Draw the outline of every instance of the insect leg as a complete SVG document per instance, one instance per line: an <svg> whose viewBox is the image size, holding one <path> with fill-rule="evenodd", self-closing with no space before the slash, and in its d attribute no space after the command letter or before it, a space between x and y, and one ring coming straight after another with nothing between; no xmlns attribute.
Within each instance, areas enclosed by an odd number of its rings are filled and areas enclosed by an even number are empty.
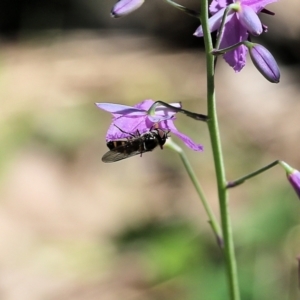
<svg viewBox="0 0 300 300"><path fill-rule="evenodd" d="M137 130L135 134L134 134L124 131L116 125L114 123L114 126L118 128L121 132L128 134L132 137L136 137L140 136L140 134L138 130Z"/></svg>

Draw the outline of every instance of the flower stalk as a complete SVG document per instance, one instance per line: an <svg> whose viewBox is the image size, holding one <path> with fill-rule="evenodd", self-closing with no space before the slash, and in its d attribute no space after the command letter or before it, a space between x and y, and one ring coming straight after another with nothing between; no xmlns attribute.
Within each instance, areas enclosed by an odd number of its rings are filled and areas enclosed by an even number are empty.
<svg viewBox="0 0 300 300"><path fill-rule="evenodd" d="M215 73L214 68L214 56L211 54L213 47L211 36L208 24L208 0L203 0L201 6L201 23L203 27L203 31L206 53L207 83L207 105L209 121L207 121L212 147L215 169L217 179L219 203L220 207L221 223L223 234L225 259L227 274L229 285L230 296L232 300L239 300L240 296L238 282L237 268L236 264L231 223L229 214L228 199L226 184L225 170L224 165L221 144L218 121L216 107L215 89L214 78Z"/></svg>
<svg viewBox="0 0 300 300"><path fill-rule="evenodd" d="M215 50L216 49L218 50L220 46L221 41L223 36L225 23L226 23L226 19L230 10L231 10L231 7L229 6L227 6L224 12L218 34L215 46Z"/></svg>
<svg viewBox="0 0 300 300"><path fill-rule="evenodd" d="M228 188L232 188L237 186L243 183L247 180L258 175L275 166L281 162L278 160L276 160L268 165L254 172L248 174L240 178L233 181L228 182L226 187Z"/></svg>
<svg viewBox="0 0 300 300"><path fill-rule="evenodd" d="M244 41L242 41L225 48L219 49L216 48L212 50L212 54L215 56L221 55L226 53L227 52L228 52L235 49L244 44Z"/></svg>
<svg viewBox="0 0 300 300"><path fill-rule="evenodd" d="M200 12L198 12L183 6L173 1L169 0L165 0L167 3L176 8L180 10L193 17L194 17L198 18L200 14Z"/></svg>
<svg viewBox="0 0 300 300"><path fill-rule="evenodd" d="M168 104L162 101L157 101L151 106L150 110L153 109L154 109L159 105L165 106L166 107L171 111L178 113L182 113L189 117L193 118L193 119L206 122L207 120L208 122L208 116L204 115L205 114L200 114L188 111L188 110L183 109L180 107L176 107Z"/></svg>
<svg viewBox="0 0 300 300"><path fill-rule="evenodd" d="M189 176L203 205L209 219L209 222L216 237L217 242L220 248L224 247L223 246L223 243L222 232L217 220L211 208L210 207L205 195L199 182L196 177L196 175L185 153L170 137L166 142L165 146L178 153Z"/></svg>

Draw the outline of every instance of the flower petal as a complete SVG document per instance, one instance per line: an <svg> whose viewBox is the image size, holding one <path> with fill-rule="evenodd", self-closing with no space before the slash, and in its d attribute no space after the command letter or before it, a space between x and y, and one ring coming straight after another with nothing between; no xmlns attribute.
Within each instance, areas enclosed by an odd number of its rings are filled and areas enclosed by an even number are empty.
<svg viewBox="0 0 300 300"><path fill-rule="evenodd" d="M187 146L191 149L195 151L203 151L203 146L194 142L194 141L187 136L182 133L178 131L173 122L174 121L169 120L160 123L160 128L165 129L169 129L171 132L172 133L181 139L185 144Z"/></svg>
<svg viewBox="0 0 300 300"><path fill-rule="evenodd" d="M234 1L230 1L230 2L229 4L227 0L213 0L210 5L209 8L209 12L213 15L233 2Z"/></svg>
<svg viewBox="0 0 300 300"><path fill-rule="evenodd" d="M210 17L208 21L209 21L209 28L210 32L214 32L215 31L219 28L222 21L223 13L224 15L225 8L223 8L211 17ZM203 35L203 29L201 24L196 30L194 34L192 34L198 37L202 37ZM225 21L228 21L228 17L231 15L229 13Z"/></svg>
<svg viewBox="0 0 300 300"><path fill-rule="evenodd" d="M121 17L126 15L132 12L140 7L144 2L144 0L120 0L114 5L111 11L111 16L115 18Z"/></svg>
<svg viewBox="0 0 300 300"><path fill-rule="evenodd" d="M246 5L250 7L257 13L258 13L267 5L274 2L277 2L277 0L243 0L241 1L243 5Z"/></svg>
<svg viewBox="0 0 300 300"><path fill-rule="evenodd" d="M146 116L133 118L124 116L121 116L121 117L114 119L107 132L106 136L106 140L109 141L123 139L128 137L133 134L134 136L137 132L137 131L141 134L145 132L149 131L152 125L148 125L147 122L147 118Z"/></svg>
<svg viewBox="0 0 300 300"><path fill-rule="evenodd" d="M235 44L241 41L247 40L248 36L247 30L242 26L237 18L236 14L234 14L230 21L225 24L224 32L222 40L220 46L221 49L226 48ZM226 53L223 56L226 62L238 73L245 65L246 59L247 50L248 51L246 47L242 45L233 50Z"/></svg>
<svg viewBox="0 0 300 300"><path fill-rule="evenodd" d="M162 105L157 105L155 108L155 115L148 114L148 118L151 122L156 123L160 122L164 120L172 119L175 120L175 116L176 112L172 110L168 107L161 104ZM137 108L142 108L148 111L152 106L155 102L153 100L149 99L140 103L135 106ZM179 103L170 103L172 104L168 104L177 108L181 108L181 104Z"/></svg>
<svg viewBox="0 0 300 300"><path fill-rule="evenodd" d="M133 106L136 108L142 110L148 111L151 106L153 105L154 101L151 99L148 99L144 100L141 102Z"/></svg>
<svg viewBox="0 0 300 300"><path fill-rule="evenodd" d="M242 45L240 46L234 50L227 52L223 57L226 62L233 68L235 72L239 72L242 70L246 63L246 55L248 51L246 47Z"/></svg>
<svg viewBox="0 0 300 300"><path fill-rule="evenodd" d="M153 115L148 115L148 119L152 122L154 123L158 123L163 121L171 119L175 120L176 118L171 116L165 115L167 116L161 116L157 115L151 116Z"/></svg>
<svg viewBox="0 0 300 300"><path fill-rule="evenodd" d="M141 109L129 106L111 103L95 103L98 108L102 109L111 113L112 113L115 118L124 115L129 115L133 117L135 116L139 116L146 115L146 111Z"/></svg>

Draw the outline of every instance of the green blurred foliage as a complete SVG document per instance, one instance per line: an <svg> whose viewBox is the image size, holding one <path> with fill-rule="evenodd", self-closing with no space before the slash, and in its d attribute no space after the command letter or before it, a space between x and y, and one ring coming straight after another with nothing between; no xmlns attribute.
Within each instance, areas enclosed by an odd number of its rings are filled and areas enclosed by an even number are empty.
<svg viewBox="0 0 300 300"><path fill-rule="evenodd" d="M159 286L159 290L180 289L180 294L172 299L227 299L227 290L225 274L221 251L207 236L200 236L191 223L179 223L173 220L165 220L164 224L154 221L126 231L115 239L120 251L133 251L140 258L140 262L144 267L145 275L148 281L150 292ZM264 199L260 208L253 208L245 214L234 229L237 246L237 257L239 269L241 293L242 299L287 299L287 288L290 275L290 263L289 258L283 255L283 246L286 242L286 236L290 229L297 224L297 217L296 208L298 204L292 205L282 201L285 197L287 190L277 189L265 192L262 198ZM291 289L295 291L296 287L291 285Z"/></svg>
<svg viewBox="0 0 300 300"><path fill-rule="evenodd" d="M36 114L31 110L14 114L2 123L0 138L1 151L0 160L0 169L4 175L8 164L13 160L16 154L27 146L34 145L39 145L48 149L48 151L52 151L67 158L71 158L80 146L98 133L98 129L95 125L100 125L98 112L91 103L89 106L82 105L61 109L55 110L51 112L45 112L40 114Z"/></svg>
<svg viewBox="0 0 300 300"><path fill-rule="evenodd" d="M0 143L1 147L0 164L0 177L4 176L7 169L7 164L15 157L13 156L20 147L23 147L26 142L32 137L34 129L33 118L33 113L21 113L17 115L14 115L7 120L1 123L1 128Z"/></svg>

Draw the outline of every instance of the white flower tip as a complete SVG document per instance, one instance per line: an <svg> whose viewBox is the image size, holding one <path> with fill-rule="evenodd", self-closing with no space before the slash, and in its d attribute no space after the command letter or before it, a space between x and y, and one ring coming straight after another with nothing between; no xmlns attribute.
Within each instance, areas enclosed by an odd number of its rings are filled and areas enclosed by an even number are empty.
<svg viewBox="0 0 300 300"><path fill-rule="evenodd" d="M114 6L111 11L111 17L116 18L118 18L126 15L134 11L140 7L144 2L144 0L119 0Z"/></svg>
<svg viewBox="0 0 300 300"><path fill-rule="evenodd" d="M196 30L193 35L197 37L203 37L203 29L201 25L196 29Z"/></svg>

